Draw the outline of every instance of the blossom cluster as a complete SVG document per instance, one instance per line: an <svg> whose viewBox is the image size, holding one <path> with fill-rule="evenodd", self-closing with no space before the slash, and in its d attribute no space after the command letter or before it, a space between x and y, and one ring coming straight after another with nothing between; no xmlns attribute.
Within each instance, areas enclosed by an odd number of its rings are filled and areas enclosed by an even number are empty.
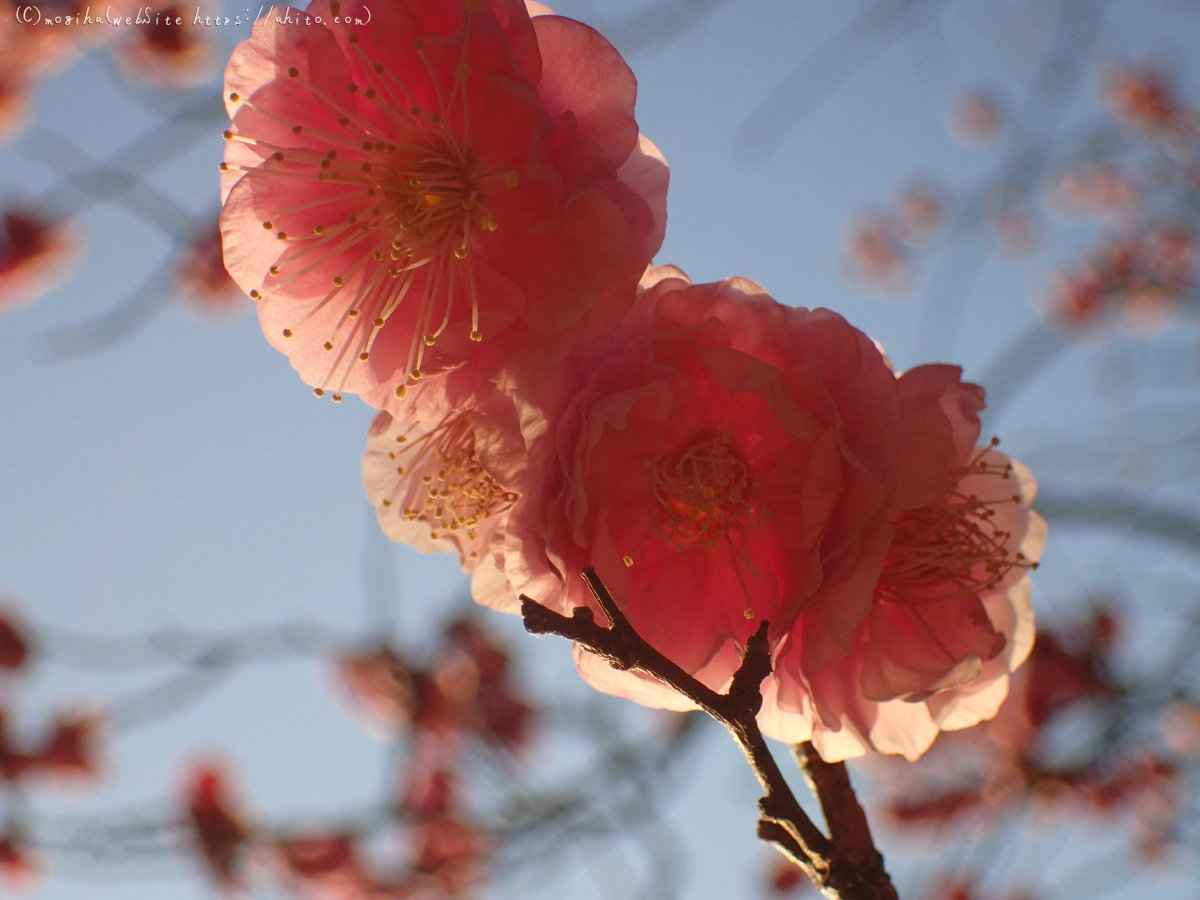
<svg viewBox="0 0 1200 900"><path fill-rule="evenodd" d="M81 708L69 709L58 713L40 735L32 739L15 735L9 726L12 704L8 694L18 685L17 679L27 674L38 654L36 644L15 615L7 608L0 612L0 685L5 691L4 701L0 706L0 786L12 797L34 788L71 786L93 781L101 772L100 745L104 722L98 713ZM40 871L40 861L27 840L28 820L18 810L8 814L0 834L0 877L6 887L22 887Z"/></svg>
<svg viewBox="0 0 1200 900"><path fill-rule="evenodd" d="M385 814L379 821L301 827L272 825L253 812L235 789L227 764L210 759L192 765L185 778L180 800L183 823L212 880L227 891L238 891L269 880L304 898L444 898L468 896L480 878L489 852L489 837L465 803L460 785L465 772L466 752L481 743L485 750L510 753L525 747L531 736L535 710L521 698L509 671L509 659L502 647L476 624L466 619L449 623L439 652L427 669L413 664L394 648L384 645L349 650L334 661L336 679L353 712L400 750ZM382 837L404 857L375 851Z"/></svg>
<svg viewBox="0 0 1200 900"><path fill-rule="evenodd" d="M859 282L877 292L893 292L911 286L919 248L934 231L939 218L950 214L961 224L987 224L998 247L1009 255L1024 256L1033 249L1042 227L1038 199L1048 213L1098 226L1098 232L1080 261L1056 273L1041 305L1041 312L1058 327L1075 330L1113 317L1137 329L1195 310L1197 293L1197 234L1200 230L1194 201L1200 190L1200 113L1168 71L1149 64L1109 64L1102 71L1097 90L1108 119L1081 149L1047 166L1043 178L1029 178L1014 169L995 179L999 187L978 194L909 190L890 211L862 216L849 229L845 248L850 271ZM951 116L951 127L968 143L981 144L996 137L1004 123L998 99L977 91L962 98ZM913 213L926 227L913 230Z"/></svg>
<svg viewBox="0 0 1200 900"><path fill-rule="evenodd" d="M960 828L966 821L989 822L1027 803L1046 813L1112 818L1129 814L1137 833L1136 849L1142 860L1158 860L1179 837L1178 822L1188 795L1186 769L1200 750L1200 708L1185 698L1153 698L1136 682L1117 676L1120 622L1104 608L1097 608L1089 619L1070 629L1039 634L1027 665L1014 676L1011 692L994 719L975 729L941 742L919 765L894 780L887 808L891 818L910 829ZM1138 710L1137 718L1125 711Z"/></svg>
<svg viewBox="0 0 1200 900"><path fill-rule="evenodd" d="M765 733L792 742L810 739L828 761L877 750L920 757L941 730L965 728L995 714L1033 639L1028 577L1044 542L1044 523L1030 508L1036 486L1026 469L979 438L984 392L952 365L930 365L897 374L876 344L834 312L784 306L746 278L694 285L678 268L651 265L666 225L667 163L635 122L636 79L616 50L590 27L518 0L447 0L391 3L362 26L357 1L313 0L313 26L263 21L235 51L226 73L226 103L232 119L222 174L224 261L235 280L258 304L264 332L319 397L354 394L380 411L371 425L362 472L384 533L421 550L457 552L477 602L511 613L523 594L560 613L596 605L579 574L593 566L642 638L714 690L728 685L750 638L765 620L773 663L759 720ZM619 672L577 647L577 668L593 687L652 706L684 710L690 702L642 673ZM926 190L904 200L895 233L916 244L938 226L939 200ZM396 702L394 714L414 715L412 701ZM377 659L356 671L368 683Z"/></svg>

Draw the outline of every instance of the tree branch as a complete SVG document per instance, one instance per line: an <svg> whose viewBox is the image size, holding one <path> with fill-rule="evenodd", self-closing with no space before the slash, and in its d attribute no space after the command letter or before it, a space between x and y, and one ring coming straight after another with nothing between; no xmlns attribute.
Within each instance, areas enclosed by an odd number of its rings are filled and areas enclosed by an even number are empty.
<svg viewBox="0 0 1200 900"><path fill-rule="evenodd" d="M563 616L522 595L522 614L526 630L534 634L555 634L569 639L608 661L615 669L640 671L682 693L726 727L747 758L765 792L758 805L762 816L757 834L798 865L828 897L844 900L896 900L897 895L873 845L869 845L877 864L860 869L867 856L857 843L848 854L822 833L799 805L768 747L755 718L762 704L760 685L771 670L766 620L747 642L745 655L726 695L713 691L661 654L638 635L592 567L581 573L610 624L608 629L596 623L592 610L586 607L576 607L570 616ZM863 814L850 790L849 799L862 821L868 843L870 839Z"/></svg>

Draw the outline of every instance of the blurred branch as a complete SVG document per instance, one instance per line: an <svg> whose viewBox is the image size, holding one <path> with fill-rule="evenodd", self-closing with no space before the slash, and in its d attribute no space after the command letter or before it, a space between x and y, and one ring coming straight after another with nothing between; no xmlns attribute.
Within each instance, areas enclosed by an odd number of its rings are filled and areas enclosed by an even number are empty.
<svg viewBox="0 0 1200 900"><path fill-rule="evenodd" d="M983 370L976 379L987 391L986 419L993 426L1009 402L1072 343L1071 335L1039 318L1017 335Z"/></svg>
<svg viewBox="0 0 1200 900"><path fill-rule="evenodd" d="M734 143L736 153L748 158L761 160L769 156L791 131L853 75L898 40L936 15L947 0L881 0L874 3L800 62L790 75L775 87L745 121Z"/></svg>
<svg viewBox="0 0 1200 900"><path fill-rule="evenodd" d="M114 308L99 317L86 322L61 327L44 334L40 340L41 348L47 359L57 362L109 348L128 338L147 322L167 301L171 293L170 282L174 262L173 258L156 268L148 278Z"/></svg>
<svg viewBox="0 0 1200 900"><path fill-rule="evenodd" d="M33 159L63 174L64 184L92 198L117 203L153 227L178 238L195 226L190 213L176 201L152 187L145 181L143 173L130 172L120 166L97 162L61 134L42 129L36 129L29 132L37 150L31 155Z"/></svg>
<svg viewBox="0 0 1200 900"><path fill-rule="evenodd" d="M646 49L671 43L708 19L720 8L728 4L731 0L656 0L630 13L596 20L596 27L604 33L611 42L625 53L631 55Z"/></svg>
<svg viewBox="0 0 1200 900"><path fill-rule="evenodd" d="M1145 537L1161 538L1195 554L1200 554L1200 519L1191 513L1158 506L1143 499L1111 493L1094 493L1082 495L1058 494L1052 491L1041 491L1036 500L1035 507L1046 519L1060 525L1110 528L1123 530Z"/></svg>

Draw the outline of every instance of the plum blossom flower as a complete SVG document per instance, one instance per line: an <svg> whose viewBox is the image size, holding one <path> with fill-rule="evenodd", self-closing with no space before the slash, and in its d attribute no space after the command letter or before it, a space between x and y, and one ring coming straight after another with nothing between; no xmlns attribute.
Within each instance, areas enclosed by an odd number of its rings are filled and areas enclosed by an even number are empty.
<svg viewBox="0 0 1200 900"><path fill-rule="evenodd" d="M1129 221L1140 205L1141 199L1140 192L1136 183L1117 167L1109 164L1092 162L1084 162L1071 167L1062 174L1052 189L1051 199L1064 213L1085 214L1117 224Z"/></svg>
<svg viewBox="0 0 1200 900"><path fill-rule="evenodd" d="M1179 307L1195 288L1197 279L1196 240L1192 229L1184 223L1161 223L1126 237L1108 241L1073 270L1059 275L1045 308L1046 315L1066 327L1076 327L1094 322L1107 314L1118 313L1124 322L1138 329L1161 323L1172 309Z"/></svg>
<svg viewBox="0 0 1200 900"><path fill-rule="evenodd" d="M218 223L215 221L196 233L183 249L175 265L175 281L188 305L199 313L210 316L225 316L242 312L248 304L242 291L229 275L223 263L221 236Z"/></svg>
<svg viewBox="0 0 1200 900"><path fill-rule="evenodd" d="M10 889L19 891L27 888L36 880L40 867L32 851L27 845L19 831L10 826L0 837L0 877Z"/></svg>
<svg viewBox="0 0 1200 900"><path fill-rule="evenodd" d="M1179 99L1174 81L1167 73L1152 65L1130 66L1113 64L1108 67L1102 81L1101 91L1114 116L1125 125L1161 137L1172 137L1189 128L1190 111L1185 108Z"/></svg>
<svg viewBox="0 0 1200 900"><path fill-rule="evenodd" d="M299 832L278 840L273 848L283 875L284 882L296 889L301 896L334 900L350 900L372 896L374 883L357 848L357 836L352 833L328 833L317 830Z"/></svg>
<svg viewBox="0 0 1200 900"><path fill-rule="evenodd" d="M25 126L29 114L31 89L29 79L22 68L13 63L5 63L0 69L0 145L16 134Z"/></svg>
<svg viewBox="0 0 1200 900"><path fill-rule="evenodd" d="M776 670L764 689L763 731L790 741L811 739L827 759L839 759L874 749L919 756L941 727L961 728L994 713L1005 693L1007 672L1025 659L1032 635L1026 573L1040 551L1041 521L1029 510L1033 480L990 446L975 450L983 393L948 366L924 366L896 377L872 341L832 312L783 307L748 280L694 286L668 276L644 291L620 336L596 351L585 382L556 424L552 465L510 510L503 549L494 553L509 592L522 592L560 611L593 604L578 574L593 565L642 637L711 688L726 685L759 621L768 620ZM593 686L653 706L686 709L689 702L646 677L613 671L603 661L577 650L579 670ZM505 587L481 599L505 607Z"/></svg>
<svg viewBox="0 0 1200 900"><path fill-rule="evenodd" d="M243 852L249 838L250 832L238 811L226 767L216 762L207 762L197 766L187 775L183 796L187 819L198 849L215 881L224 889L232 890L240 884Z"/></svg>
<svg viewBox="0 0 1200 900"><path fill-rule="evenodd" d="M192 24L192 16L202 16L210 10L172 4L144 13L145 21L126 30L125 39L113 51L128 78L133 81L149 82L168 89L177 90L193 87L205 81L213 74L216 59L214 29ZM143 18L143 11L139 10L138 20ZM177 25L175 19L184 20Z"/></svg>
<svg viewBox="0 0 1200 900"><path fill-rule="evenodd" d="M951 130L963 143L978 145L988 144L997 138L1004 123L1004 114L998 99L984 91L977 90L960 97L950 112L948 124Z"/></svg>
<svg viewBox="0 0 1200 900"><path fill-rule="evenodd" d="M0 670L12 672L21 670L27 665L31 652L30 643L19 621L10 613L6 611L0 611Z"/></svg>
<svg viewBox="0 0 1200 900"><path fill-rule="evenodd" d="M459 620L447 626L445 642L429 669L420 669L406 665L396 651L386 646L361 650L342 657L337 663L337 674L356 711L363 712L372 727L381 730L383 738L393 738L409 727L428 735L451 738L472 734L513 748L525 744L533 718L533 709L520 698L511 678L508 655L493 639L468 620Z"/></svg>
<svg viewBox="0 0 1200 900"><path fill-rule="evenodd" d="M336 660L336 673L339 685L350 700L353 709L362 713L371 728L380 731L383 738L392 738L410 724L418 706L418 689L414 675L402 662L396 652L386 646L352 652Z"/></svg>
<svg viewBox="0 0 1200 900"><path fill-rule="evenodd" d="M368 500L376 507L381 530L394 541L407 543L424 553L457 551L464 571L470 574L488 553L481 553L502 530L509 510L519 495L517 489L529 474L530 466L516 403L507 395L495 390L478 406L430 420L412 422L381 411L371 424L362 466Z"/></svg>
<svg viewBox="0 0 1200 900"><path fill-rule="evenodd" d="M256 300L266 335L319 394L355 392L372 405L407 414L418 400L434 420L469 402L503 366L512 371L560 359L586 334L612 327L632 302L638 277L661 243L665 220L666 164L653 145L640 136L633 115L636 81L617 51L595 31L577 22L548 14L531 18L520 0L410 0L365 11L360 3L315 0L303 15L267 18L235 51L226 73L227 106L234 119L223 169L225 262L236 281ZM409 389L420 382L426 389L408 398Z"/></svg>
<svg viewBox="0 0 1200 900"><path fill-rule="evenodd" d="M468 895L470 887L478 881L482 874L482 863L486 855L486 846L478 831L452 812L424 819L416 823L413 830L414 849L412 866L415 870L428 876L430 881L447 897L462 897Z"/></svg>
<svg viewBox="0 0 1200 900"><path fill-rule="evenodd" d="M76 781L94 778L100 771L99 744L104 724L103 717L93 712L72 712L59 715L54 721L52 730L34 756L34 769L47 777L57 780Z"/></svg>
<svg viewBox="0 0 1200 900"><path fill-rule="evenodd" d="M876 215L868 215L860 218L852 227L846 239L846 254L853 273L864 285L873 290L884 292L893 292L901 289L907 284L910 272L908 255L900 245L897 236L886 219Z"/></svg>
<svg viewBox="0 0 1200 900"><path fill-rule="evenodd" d="M60 283L70 270L78 243L64 223L53 221L39 214L14 206L4 208L0 224L0 316L8 310L31 302L43 293Z"/></svg>

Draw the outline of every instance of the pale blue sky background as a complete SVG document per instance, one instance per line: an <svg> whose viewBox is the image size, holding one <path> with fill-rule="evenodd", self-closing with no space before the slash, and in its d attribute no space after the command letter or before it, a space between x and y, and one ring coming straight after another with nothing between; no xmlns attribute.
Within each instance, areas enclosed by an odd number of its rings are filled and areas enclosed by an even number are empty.
<svg viewBox="0 0 1200 900"><path fill-rule="evenodd" d="M226 631L308 619L360 634L386 608L403 644L418 652L465 588L454 561L390 547L378 534L361 488L359 462L370 412L363 404L318 402L262 337L253 314L227 324L201 323L170 306L121 345L63 363L46 362L38 343L49 330L97 317L115 306L169 254L168 240L120 208L104 204L82 213L89 250L72 281L0 323L0 588L41 622L83 633L125 635L176 627ZM995 85L1018 106L1029 82L1039 17L1018 18L1011 2L911 3L927 22L896 41L885 35L837 45L820 77L875 46L883 48L792 128L794 92L784 86L798 65L862 11L864 4L781 0L668 4L664 40L629 25L639 3L563 0L556 11L595 23L625 47L640 83L639 122L672 164L668 237L659 261L677 263L699 282L737 274L755 278L786 304L832 307L885 344L899 368L934 360L959 361L973 376L1032 321L1052 263L1071 259L1086 231L1071 231L1032 263L985 263L956 339L941 313L918 335L921 291L884 302L845 279L841 242L854 214L882 205L916 174L954 188L984 176L999 162L1006 142L985 150L961 148L943 127L947 108L968 87ZM372 799L380 783L386 753L335 706L324 670L303 660L248 667L178 716L132 732L113 745L102 789L46 807L57 814L107 809L171 794L184 761L207 749L232 756L255 807L273 815L302 817ZM1194 384L1195 329L1180 326L1159 336L1149 352L1127 336L1070 351L993 423L1014 456L1037 457L1057 435L1086 426L1122 446L1137 435L1112 432L1146 397L1110 374L1169 360ZM733 744L714 732L704 743L681 796L668 804L670 823L687 856L679 897L753 897L766 852L754 841L756 786ZM1123 538L1054 536L1034 586L1037 606L1048 621L1099 586L1155 584L1154 602L1167 606L1191 592L1196 567ZM104 158L153 125L155 118L113 82L110 63L94 55L39 87L32 126L70 139L94 158ZM1196 97L1200 74L1188 51L1200 45L1200 12L1193 3L1109 2L1098 57L1137 59L1154 52L1176 62ZM546 883L524 878L499 883L495 897L656 898L645 882L639 835L621 852L589 845L562 862L572 873ZM17 696L28 726L52 704L77 697L104 705L167 672L100 674L46 662ZM215 204L222 121L195 128L189 150L145 180L196 213ZM52 900L183 900L208 895L186 865L167 866L168 881L51 880L37 896ZM1051 829L1004 866L1051 886L1109 847L1105 836ZM498 622L519 649L525 683L553 698L578 693L565 642L525 638L515 618ZM36 197L58 185L58 175L40 163L47 138L32 131L0 150L0 194ZM917 883L929 869L893 841L884 843L904 886ZM755 116L781 135L770 147L753 135L751 155L734 145L743 125ZM1119 864L1100 870L1108 897L1146 896L1148 887L1127 885ZM1070 110L1073 117L1096 115L1089 71ZM1175 501L1195 501L1195 487L1149 473ZM395 594L377 576L381 559L397 573ZM1100 896L1082 882L1054 897ZM1172 882L1170 896L1194 896L1194 882ZM1184 401L1191 395L1168 384L1152 389ZM1153 641L1153 615L1133 640ZM1105 478L1104 459L1088 471Z"/></svg>

